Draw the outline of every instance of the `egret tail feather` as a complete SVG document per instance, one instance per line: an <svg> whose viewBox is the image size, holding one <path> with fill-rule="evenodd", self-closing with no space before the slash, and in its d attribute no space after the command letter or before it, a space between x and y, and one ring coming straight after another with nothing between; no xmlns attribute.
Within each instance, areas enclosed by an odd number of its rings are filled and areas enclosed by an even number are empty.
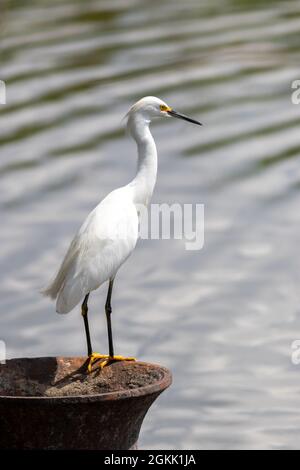
<svg viewBox="0 0 300 470"><path fill-rule="evenodd" d="M63 289L66 278L70 268L78 252L78 242L76 236L71 243L63 261L54 279L50 284L40 291L42 295L47 296L54 300L56 299L60 291Z"/></svg>

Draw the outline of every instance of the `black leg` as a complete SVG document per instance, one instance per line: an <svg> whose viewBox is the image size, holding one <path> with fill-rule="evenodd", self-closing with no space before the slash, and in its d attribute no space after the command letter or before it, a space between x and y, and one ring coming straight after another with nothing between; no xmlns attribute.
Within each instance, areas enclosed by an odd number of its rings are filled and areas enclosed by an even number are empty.
<svg viewBox="0 0 300 470"><path fill-rule="evenodd" d="M109 284L106 302L105 307L106 316L107 320L108 340L109 346L109 355L110 357L114 357L113 339L112 335L111 318L112 309L111 306L111 300L113 285L114 279L109 280Z"/></svg>
<svg viewBox="0 0 300 470"><path fill-rule="evenodd" d="M88 318L88 302L89 294L87 294L82 304L81 311L83 317L85 329L87 345L87 351L89 357L92 353L92 347L91 343L89 327Z"/></svg>

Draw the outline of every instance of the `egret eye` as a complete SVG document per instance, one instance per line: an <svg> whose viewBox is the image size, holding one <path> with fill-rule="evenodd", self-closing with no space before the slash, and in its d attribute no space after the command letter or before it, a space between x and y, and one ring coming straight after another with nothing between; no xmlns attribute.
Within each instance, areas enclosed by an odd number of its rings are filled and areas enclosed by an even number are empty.
<svg viewBox="0 0 300 470"><path fill-rule="evenodd" d="M165 105L160 105L160 110L164 112L166 112L171 110L172 109Z"/></svg>

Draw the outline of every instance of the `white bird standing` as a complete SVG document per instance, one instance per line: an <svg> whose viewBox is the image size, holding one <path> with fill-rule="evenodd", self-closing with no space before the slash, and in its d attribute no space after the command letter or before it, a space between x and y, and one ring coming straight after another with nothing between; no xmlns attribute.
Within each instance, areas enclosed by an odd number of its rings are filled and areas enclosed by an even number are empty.
<svg viewBox="0 0 300 470"><path fill-rule="evenodd" d="M69 313L78 303L82 302L81 311L84 322L89 360L88 370L91 371L94 363L99 360L101 369L112 362L123 360L136 360L132 358L114 355L111 321L111 300L114 280L118 270L134 250L138 237L138 206L149 204L156 181L157 173L157 152L155 143L149 128L152 119L159 117L176 117L200 125L201 123L176 112L161 100L155 97L148 96L143 98L133 105L127 115L127 126L130 133L137 145L138 161L136 176L129 184L113 191L100 202L88 216L71 243L59 270L53 282L42 293L56 300L56 312L61 313ZM88 320L88 299L91 292L98 289L105 281L109 281L108 292L105 307L108 333L109 355L104 355L93 353L90 336Z"/></svg>

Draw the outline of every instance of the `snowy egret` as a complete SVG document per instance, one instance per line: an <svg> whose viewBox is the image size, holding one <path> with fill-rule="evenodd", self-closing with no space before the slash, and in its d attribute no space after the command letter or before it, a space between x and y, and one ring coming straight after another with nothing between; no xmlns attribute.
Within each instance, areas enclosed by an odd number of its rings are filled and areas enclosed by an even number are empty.
<svg viewBox="0 0 300 470"><path fill-rule="evenodd" d="M136 360L132 357L114 356L113 338L111 323L111 300L114 281L117 271L134 250L138 237L138 206L149 204L156 181L157 171L157 155L156 146L149 128L152 119L160 117L175 117L199 125L201 123L177 112L161 100L155 97L148 96L141 99L133 105L126 116L128 130L137 144L138 160L137 170L135 178L127 185L112 191L90 213L72 241L59 270L53 282L43 290L43 294L57 300L56 309L58 313L68 313L81 301L81 312L83 317L87 344L87 351L89 358L88 370L91 371L94 363L99 360L101 368L115 361L126 360ZM109 281L107 297L105 307L108 334L109 354L105 355L93 353L88 322L88 301L90 293L98 288L106 281Z"/></svg>

